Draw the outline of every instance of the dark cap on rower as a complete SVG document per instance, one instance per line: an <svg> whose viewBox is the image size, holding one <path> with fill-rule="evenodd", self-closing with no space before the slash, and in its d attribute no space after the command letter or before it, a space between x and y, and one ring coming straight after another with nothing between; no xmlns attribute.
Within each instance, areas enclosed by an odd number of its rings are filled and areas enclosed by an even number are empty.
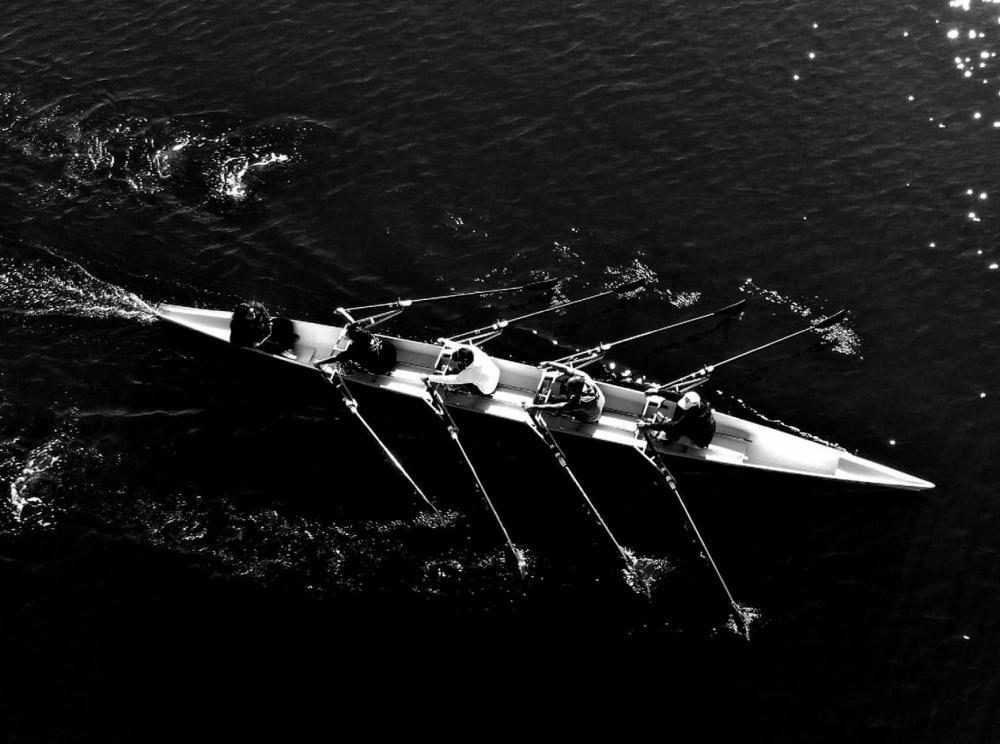
<svg viewBox="0 0 1000 744"><path fill-rule="evenodd" d="M472 350L463 346L455 351L452 356L452 361L459 367L464 368L471 364L474 358L474 355Z"/></svg>

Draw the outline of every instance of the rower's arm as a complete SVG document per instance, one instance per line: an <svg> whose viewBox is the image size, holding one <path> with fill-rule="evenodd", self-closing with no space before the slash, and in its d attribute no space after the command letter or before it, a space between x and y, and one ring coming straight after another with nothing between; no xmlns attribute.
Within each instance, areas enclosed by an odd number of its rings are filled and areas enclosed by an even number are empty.
<svg viewBox="0 0 1000 744"><path fill-rule="evenodd" d="M525 405L525 408L531 410L561 410L567 407L572 401L560 401L562 402L539 404L529 404Z"/></svg>
<svg viewBox="0 0 1000 744"><path fill-rule="evenodd" d="M452 385L456 385L464 383L466 380L462 378L462 372L451 374L429 375L424 378L427 382L439 384Z"/></svg>
<svg viewBox="0 0 1000 744"><path fill-rule="evenodd" d="M356 343L352 342L346 349L340 351L330 359L342 362L354 361L360 357L363 358L365 349L361 343Z"/></svg>
<svg viewBox="0 0 1000 744"><path fill-rule="evenodd" d="M644 429L648 431L655 432L669 431L675 427L676 422L671 420L656 421L658 422L642 421L638 422L639 428Z"/></svg>
<svg viewBox="0 0 1000 744"><path fill-rule="evenodd" d="M313 366L321 366L336 361L349 361L349 356L347 353L350 348L344 349L339 349L335 347L333 354L320 360L313 362Z"/></svg>

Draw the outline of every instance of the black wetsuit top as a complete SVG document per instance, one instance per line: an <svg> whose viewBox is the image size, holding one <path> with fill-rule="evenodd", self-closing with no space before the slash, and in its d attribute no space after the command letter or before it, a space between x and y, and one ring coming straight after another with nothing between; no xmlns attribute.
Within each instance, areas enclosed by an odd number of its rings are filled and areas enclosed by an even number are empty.
<svg viewBox="0 0 1000 744"><path fill-rule="evenodd" d="M583 392L578 395L565 394L561 392L565 383L576 375L572 373L564 373L555 379L560 386L560 393L551 395L548 400L549 403L567 403L558 412L588 423L597 423L601 416L605 402L604 395L594 383L586 381Z"/></svg>
<svg viewBox="0 0 1000 744"><path fill-rule="evenodd" d="M677 405L671 420L652 423L646 428L650 431L665 431L667 441L674 442L682 435L687 437L698 447L707 447L711 442L716 430L716 423L710 405L704 401L686 410Z"/></svg>
<svg viewBox="0 0 1000 744"><path fill-rule="evenodd" d="M387 374L396 366L397 356L395 347L389 342L372 334L364 329L357 329L349 347L336 357L336 361L353 363L368 373L382 375Z"/></svg>

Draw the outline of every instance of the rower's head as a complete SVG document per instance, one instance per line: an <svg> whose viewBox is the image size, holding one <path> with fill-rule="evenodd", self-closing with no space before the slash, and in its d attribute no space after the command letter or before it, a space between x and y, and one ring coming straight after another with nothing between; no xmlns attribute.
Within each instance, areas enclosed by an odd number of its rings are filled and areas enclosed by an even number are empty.
<svg viewBox="0 0 1000 744"><path fill-rule="evenodd" d="M471 364L474 358L473 350L462 346L454 352L451 358L454 368L459 371L463 370Z"/></svg>
<svg viewBox="0 0 1000 744"><path fill-rule="evenodd" d="M569 379L562 383L562 391L567 395L576 397L583 394L586 386L586 382L585 378L579 375L572 375Z"/></svg>
<svg viewBox="0 0 1000 744"><path fill-rule="evenodd" d="M686 410L699 406L702 402L699 394L693 391L689 391L681 397L677 404L681 409Z"/></svg>
<svg viewBox="0 0 1000 744"><path fill-rule="evenodd" d="M355 341L366 338L372 334L359 323L357 322L350 322L345 329L345 334L350 340Z"/></svg>

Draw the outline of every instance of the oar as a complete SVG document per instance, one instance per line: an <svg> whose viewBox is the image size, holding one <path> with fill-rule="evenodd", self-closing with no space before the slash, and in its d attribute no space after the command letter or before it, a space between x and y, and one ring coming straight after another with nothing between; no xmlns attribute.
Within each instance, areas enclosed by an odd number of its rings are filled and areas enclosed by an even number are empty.
<svg viewBox="0 0 1000 744"><path fill-rule="evenodd" d="M423 399L444 424L449 434L475 481L477 487L499 527L509 547L519 571L523 577L526 565L526 559L523 551L516 547L506 527L485 488L477 471L465 449L460 437L460 433L456 423L448 410L445 402L439 391L438 386L425 380L425 384L430 398Z"/></svg>
<svg viewBox="0 0 1000 744"><path fill-rule="evenodd" d="M610 349L617 346L710 318L734 314L741 311L746 302L744 299L715 311L631 336L611 342L602 343L596 346L556 360L563 363L572 363L576 360L582 361L594 357L588 361L593 361L600 358Z"/></svg>
<svg viewBox="0 0 1000 744"><path fill-rule="evenodd" d="M619 552L629 569L633 569L636 565L636 559L632 553L622 546L611 530L607 523L569 465L565 454L549 428L540 414L528 412L526 418L526 422L531 429L546 445L557 463L566 473L589 508L591 512Z"/></svg>
<svg viewBox="0 0 1000 744"><path fill-rule="evenodd" d="M451 341L464 341L485 334L497 334L507 327L525 320L566 308L613 294L624 294L637 289L645 285L645 281L641 279L619 285L610 289L582 298L562 303L510 319L499 320L490 325L450 337Z"/></svg>
<svg viewBox="0 0 1000 744"><path fill-rule="evenodd" d="M559 279L550 279L519 286L506 287L487 290L471 291L414 299L399 299L389 302L353 307L346 309L351 312L383 308L405 308L417 303L437 301L472 296L484 296L501 293L520 291L538 291L550 289L558 283Z"/></svg>
<svg viewBox="0 0 1000 744"><path fill-rule="evenodd" d="M749 622L746 611L736 602L719 568L697 526L681 495L675 478L667 466L662 454L657 450L652 435L645 429L642 433L646 441L646 448L635 446L636 452L648 462L663 476L665 485L672 491L679 503L702 549L730 603L743 630L744 635L749 641Z"/></svg>
<svg viewBox="0 0 1000 744"><path fill-rule="evenodd" d="M670 389L701 378L705 378L717 368L814 330L826 329L841 320L846 313L846 310L840 310L832 315L822 318L805 328L739 354L712 365L708 365L697 371L676 379L672 381L655 387L651 392L659 392Z"/></svg>
<svg viewBox="0 0 1000 744"><path fill-rule="evenodd" d="M441 516L439 511L413 479L399 460L373 429L358 409L358 403L338 371L329 374L324 372L323 377L329 382L335 384L346 408L358 421L381 449L387 459L408 482L415 491L435 513L440 520Z"/></svg>

